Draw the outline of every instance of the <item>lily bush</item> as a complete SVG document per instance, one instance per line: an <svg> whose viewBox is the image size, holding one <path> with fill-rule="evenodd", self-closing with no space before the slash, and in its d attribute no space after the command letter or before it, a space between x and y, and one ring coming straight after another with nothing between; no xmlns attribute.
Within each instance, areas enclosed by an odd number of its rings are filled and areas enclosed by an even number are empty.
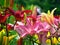
<svg viewBox="0 0 60 45"><path fill-rule="evenodd" d="M54 12L56 9L56 8L51 11L48 11L48 13L43 13L42 11L42 13L38 15L37 9L39 9L35 6L34 5L33 10L25 10L22 6L21 10L14 11L13 9L8 7L9 8L5 8L7 9L2 13L4 14L0 13L0 45L59 45L60 43L60 16L54 16Z"/></svg>

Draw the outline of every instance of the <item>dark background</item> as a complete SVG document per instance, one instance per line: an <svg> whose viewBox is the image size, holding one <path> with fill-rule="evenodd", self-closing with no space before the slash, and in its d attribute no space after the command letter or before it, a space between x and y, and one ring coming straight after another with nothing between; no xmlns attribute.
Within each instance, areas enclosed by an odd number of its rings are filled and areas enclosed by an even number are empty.
<svg viewBox="0 0 60 45"><path fill-rule="evenodd" d="M45 12L49 11L47 10L53 10L51 9L57 8L56 12L55 10L55 15L60 15L60 0L18 0L20 1L16 0L14 1L17 2L19 4L21 4L25 6L25 7L29 6L33 4L34 5L39 5L37 6L41 7L41 9Z"/></svg>
<svg viewBox="0 0 60 45"><path fill-rule="evenodd" d="M57 8L57 9L54 14L55 15L60 15L60 0L14 0L14 4L18 4L19 6L22 5L27 9L33 4L34 5L36 5L40 7L42 11L47 12L49 10L53 10L51 9ZM4 5L4 1L6 0L0 0L0 7L2 5L3 6ZM8 3L8 1L10 0L7 0L7 5Z"/></svg>

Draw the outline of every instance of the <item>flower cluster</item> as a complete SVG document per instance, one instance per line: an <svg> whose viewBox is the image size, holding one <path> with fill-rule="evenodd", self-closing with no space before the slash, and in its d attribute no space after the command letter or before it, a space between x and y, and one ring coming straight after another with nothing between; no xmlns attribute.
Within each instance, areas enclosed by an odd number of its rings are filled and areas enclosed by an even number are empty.
<svg viewBox="0 0 60 45"><path fill-rule="evenodd" d="M6 30L7 36L8 38L8 30L14 29L16 32L17 30L17 32L21 38L23 38L27 36L28 35L32 36L37 35L38 36L38 40L43 44L41 45L47 45L45 44L47 39L52 37L56 37L60 36L60 16L56 17L58 16L54 16L54 14L53 14L56 9L56 7L53 11L52 9L52 12L48 11L48 13L42 13L39 15L37 15L37 7L34 7L33 11L31 10L21 10L15 11L10 8L7 8L6 12L7 10L9 13L4 12L7 14L4 15L0 14L0 23L2 26L2 24L6 26ZM8 20L11 15L13 15L14 16L16 20L15 21L14 20L15 24L7 24L6 22L7 18ZM48 36L47 37L48 33L48 32L52 33ZM1 27L1 28L2 28L3 27ZM1 29L0 28L0 30L1 30Z"/></svg>

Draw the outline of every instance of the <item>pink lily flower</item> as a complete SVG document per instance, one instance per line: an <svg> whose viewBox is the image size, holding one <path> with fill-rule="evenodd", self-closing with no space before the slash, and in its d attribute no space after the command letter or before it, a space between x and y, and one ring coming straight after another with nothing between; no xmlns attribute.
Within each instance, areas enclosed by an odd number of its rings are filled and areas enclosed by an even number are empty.
<svg viewBox="0 0 60 45"><path fill-rule="evenodd" d="M26 35L30 34L31 36L38 33L43 32L47 32L48 31L50 27L46 22L44 23L43 23L39 21L37 21L33 24L31 20L27 19L26 24L26 25L23 23L19 25L15 25L14 29L23 37ZM47 25L47 26L46 27L46 25Z"/></svg>

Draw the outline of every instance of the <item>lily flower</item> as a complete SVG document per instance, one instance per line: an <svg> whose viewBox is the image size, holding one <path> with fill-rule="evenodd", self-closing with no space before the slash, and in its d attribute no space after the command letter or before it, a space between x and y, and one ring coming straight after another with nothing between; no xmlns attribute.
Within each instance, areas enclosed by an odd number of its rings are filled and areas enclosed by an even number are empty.
<svg viewBox="0 0 60 45"><path fill-rule="evenodd" d="M48 22L50 25L54 24L54 18L53 14L56 9L56 8L53 10L52 10L51 14L42 13L41 15L43 16L41 16L44 20L44 21Z"/></svg>
<svg viewBox="0 0 60 45"><path fill-rule="evenodd" d="M7 15L2 16L4 15L0 15L0 23L5 23L6 20L9 16L9 14L5 14Z"/></svg>
<svg viewBox="0 0 60 45"><path fill-rule="evenodd" d="M31 10L25 10L21 11L19 10L15 12L15 11L10 8L8 8L9 12L15 17L17 21L20 21L24 19L24 13L28 14L32 12Z"/></svg>
<svg viewBox="0 0 60 45"><path fill-rule="evenodd" d="M9 30L13 29L14 25L9 23L8 25L7 23L7 29L9 32Z"/></svg>
<svg viewBox="0 0 60 45"><path fill-rule="evenodd" d="M32 35L42 32L47 32L50 27L47 23L41 23L38 21L37 20L34 24L30 21L32 20L27 19L26 21L26 25L23 23L22 23L19 25L15 25L14 29L23 37L29 34ZM47 26L46 27L46 25L47 25Z"/></svg>
<svg viewBox="0 0 60 45"><path fill-rule="evenodd" d="M42 13L41 19L42 17L43 21L47 22L51 27L50 32L51 30L51 34L52 32L55 33L57 31L59 19L55 18L53 15L53 14L56 9L56 8L53 10L52 10L51 14L49 13L50 14Z"/></svg>

